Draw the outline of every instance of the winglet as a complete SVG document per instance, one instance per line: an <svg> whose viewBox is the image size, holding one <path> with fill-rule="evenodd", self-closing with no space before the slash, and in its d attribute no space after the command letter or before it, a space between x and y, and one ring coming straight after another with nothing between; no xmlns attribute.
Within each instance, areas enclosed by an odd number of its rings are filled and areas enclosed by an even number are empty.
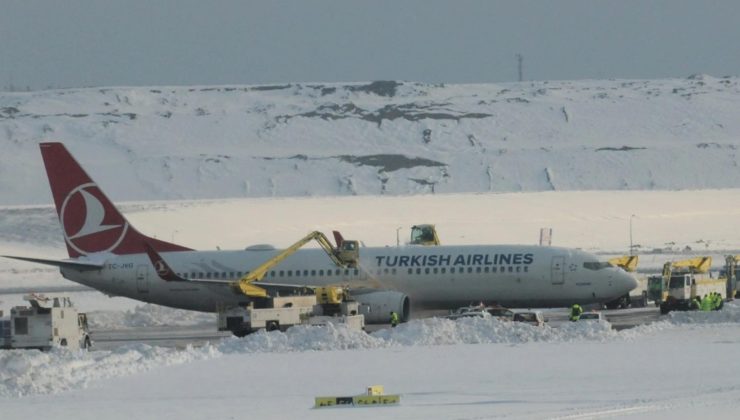
<svg viewBox="0 0 740 420"><path fill-rule="evenodd" d="M186 280L178 276L164 260L161 256L149 243L145 241L144 244L145 244L146 252L156 272L160 278L166 281L184 281Z"/></svg>

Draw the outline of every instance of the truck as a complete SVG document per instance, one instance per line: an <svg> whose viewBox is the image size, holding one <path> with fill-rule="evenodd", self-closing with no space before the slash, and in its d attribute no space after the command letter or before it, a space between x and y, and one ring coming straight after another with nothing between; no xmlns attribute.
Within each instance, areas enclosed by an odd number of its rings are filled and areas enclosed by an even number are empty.
<svg viewBox="0 0 740 420"><path fill-rule="evenodd" d="M69 297L62 296L56 297L46 297L41 295L34 294L24 296L24 300L28 301L30 306L17 306L12 308L10 312L10 318L0 320L0 348L7 349L38 349L44 351L57 347L66 348L72 350L89 349L92 345L86 314L78 312L72 303Z"/></svg>
<svg viewBox="0 0 740 420"><path fill-rule="evenodd" d="M345 288L331 287L319 287L306 291L312 294L283 296L278 296L250 302L246 307L236 307L220 308L217 312L218 331L230 331L235 335L241 337L259 330L274 331L278 330L283 331L295 325L312 325L317 326L329 324L343 324L353 329L364 330L364 316L360 312L360 304L352 299Z"/></svg>
<svg viewBox="0 0 740 420"><path fill-rule="evenodd" d="M696 299L711 293L718 293L723 299L727 299L727 279L713 278L710 272L712 261L711 256L705 256L674 262L665 262L661 275L649 276L648 281L648 298L655 301L656 306L660 307L661 314L665 314L675 310L684 311L698 309Z"/></svg>

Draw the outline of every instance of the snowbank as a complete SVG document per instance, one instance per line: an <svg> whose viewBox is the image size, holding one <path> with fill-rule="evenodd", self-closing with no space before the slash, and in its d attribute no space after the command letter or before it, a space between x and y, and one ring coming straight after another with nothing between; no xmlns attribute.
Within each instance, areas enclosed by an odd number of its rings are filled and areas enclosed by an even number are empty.
<svg viewBox="0 0 740 420"><path fill-rule="evenodd" d="M604 342L623 339L632 340L654 335L658 332L680 328L705 328L725 323L740 323L740 304L728 303L723 311L672 313L662 321L619 332L613 330L607 321L594 321L566 323L559 327L534 327L526 324L501 321L494 318L466 318L454 321L438 318L415 320L392 329L382 329L371 334L350 330L342 326L301 326L292 328L285 332L259 332L243 338L232 337L198 348L189 347L183 350L139 345L128 346L112 351L74 352L59 350L48 352L12 350L0 353L0 397L55 393L86 386L93 381L106 378L129 375L159 367L215 358L227 354L250 354L255 353L374 349L394 347L506 343L504 344L583 342ZM129 314L129 326L139 322L149 322L146 315L154 312L146 304ZM167 318L176 311L170 309Z"/></svg>
<svg viewBox="0 0 740 420"><path fill-rule="evenodd" d="M94 311L90 313L89 320L91 329L100 330L164 326L186 326L207 325L216 326L216 320L215 314L183 310L165 307L158 305L146 304L137 306L133 310L121 311Z"/></svg>

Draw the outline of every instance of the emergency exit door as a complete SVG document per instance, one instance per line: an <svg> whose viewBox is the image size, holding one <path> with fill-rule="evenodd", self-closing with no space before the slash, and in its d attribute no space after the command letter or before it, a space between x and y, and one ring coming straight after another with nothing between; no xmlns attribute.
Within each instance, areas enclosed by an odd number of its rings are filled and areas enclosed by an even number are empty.
<svg viewBox="0 0 740 420"><path fill-rule="evenodd" d="M137 291L140 293L148 293L148 265L139 265L137 268L137 277L136 275Z"/></svg>
<svg viewBox="0 0 740 420"><path fill-rule="evenodd" d="M564 270L565 256L552 256L551 271L551 278L552 284L563 284L565 279L565 268Z"/></svg>

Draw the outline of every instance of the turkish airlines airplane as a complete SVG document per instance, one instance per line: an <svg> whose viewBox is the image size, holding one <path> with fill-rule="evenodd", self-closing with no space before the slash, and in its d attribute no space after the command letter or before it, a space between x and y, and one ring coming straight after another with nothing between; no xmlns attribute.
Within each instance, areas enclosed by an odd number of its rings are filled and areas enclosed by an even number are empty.
<svg viewBox="0 0 740 420"><path fill-rule="evenodd" d="M352 284L354 298L371 308L366 322L386 322L390 311L396 311L404 321L409 320L411 307L446 309L481 301L516 307L553 307L606 302L625 296L638 284L627 272L583 251L565 248L523 245L468 245L464 246L427 246L361 247L358 268L339 268L319 249L300 249L271 270L258 285L272 293L282 293L288 288L334 284ZM57 260L12 256L7 257L59 267L64 278L99 290L105 293L176 308L212 312L220 308L249 304L251 299L233 287L233 283L280 252L268 245L230 251L199 251L143 235L131 225L61 143L41 143L40 147L70 259Z"/></svg>

